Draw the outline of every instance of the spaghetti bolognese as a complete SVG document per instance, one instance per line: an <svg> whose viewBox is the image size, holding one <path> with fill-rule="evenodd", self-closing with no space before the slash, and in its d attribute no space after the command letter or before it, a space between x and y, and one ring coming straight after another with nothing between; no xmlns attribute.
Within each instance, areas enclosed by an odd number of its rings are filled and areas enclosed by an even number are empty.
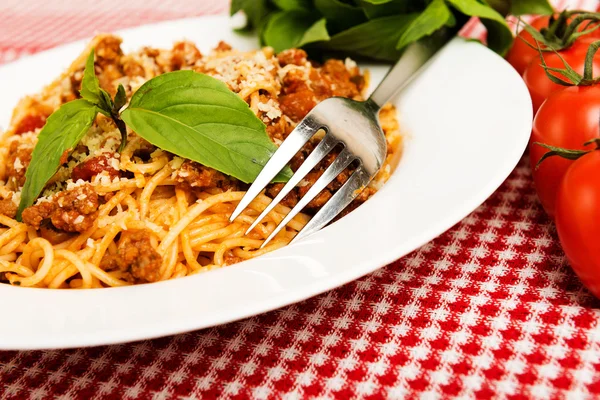
<svg viewBox="0 0 600 400"><path fill-rule="evenodd" d="M113 96L122 84L128 100L148 80L172 71L190 70L208 75L221 81L242 99L262 122L271 141L279 145L306 114L320 101L334 95L362 100L369 76L362 73L352 60L329 60L320 65L308 60L304 50L292 49L276 54L269 48L248 52L236 51L222 41L210 54L203 55L191 42L178 42L169 50L147 48L128 54L122 52L120 39L112 35L98 35L65 73L38 94L21 100L14 111L10 127L2 136L0 148L0 281L17 286L55 288L96 288L154 282L207 271L258 256L286 245L318 209L323 206L349 175L343 173L322 192L262 250L260 245L335 157L334 152L320 164L246 237L243 233L283 186L273 182L234 223L227 220L244 193L248 184L207 166L172 154L151 144L127 127L127 144L121 149L122 136L115 122L100 113L76 147L61 157L61 166L48 182L35 202L23 210L21 222L16 217L27 170L40 132L49 116L63 104L79 98L86 56L95 48L94 68L101 87ZM368 199L390 175L393 161L400 152L401 142L395 108L388 105L381 111L380 121L388 142L388 157L379 175L347 209L346 213ZM316 137L291 160L291 169L296 170L320 138Z"/></svg>

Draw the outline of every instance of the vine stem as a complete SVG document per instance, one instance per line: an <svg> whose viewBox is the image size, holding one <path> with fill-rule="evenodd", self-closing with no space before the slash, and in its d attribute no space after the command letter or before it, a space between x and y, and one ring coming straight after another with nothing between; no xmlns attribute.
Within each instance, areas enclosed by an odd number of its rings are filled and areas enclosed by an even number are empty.
<svg viewBox="0 0 600 400"><path fill-rule="evenodd" d="M594 72L594 64L593 66L595 56L598 51L600 47L600 40L591 43L586 55L584 70L584 74L583 76L585 81L593 82L594 80L593 76Z"/></svg>

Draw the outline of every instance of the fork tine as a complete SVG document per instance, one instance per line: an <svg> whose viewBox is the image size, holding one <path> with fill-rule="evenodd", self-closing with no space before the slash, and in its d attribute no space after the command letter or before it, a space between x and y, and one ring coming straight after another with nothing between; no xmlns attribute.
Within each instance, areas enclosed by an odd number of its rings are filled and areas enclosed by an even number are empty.
<svg viewBox="0 0 600 400"><path fill-rule="evenodd" d="M292 177L281 190L278 194L268 205L249 227L245 234L247 234L253 230L255 226L263 220L267 214L304 178L313 168L317 164L339 143L332 135L328 133L323 138L302 164Z"/></svg>
<svg viewBox="0 0 600 400"><path fill-rule="evenodd" d="M371 180L368 174L362 166L356 169L351 176L337 192L329 200L293 239L290 244L319 230L326 225L355 199L369 182Z"/></svg>
<svg viewBox="0 0 600 400"><path fill-rule="evenodd" d="M283 142L266 164L237 206L229 218L231 222L237 218L243 211L273 179L286 165L290 160L321 127L314 122L311 118L305 117Z"/></svg>
<svg viewBox="0 0 600 400"><path fill-rule="evenodd" d="M280 230L286 226L288 222L292 219L314 198L356 158L347 148L344 148L338 156L296 205L285 217L263 243L260 248L262 248L273 239L273 238Z"/></svg>

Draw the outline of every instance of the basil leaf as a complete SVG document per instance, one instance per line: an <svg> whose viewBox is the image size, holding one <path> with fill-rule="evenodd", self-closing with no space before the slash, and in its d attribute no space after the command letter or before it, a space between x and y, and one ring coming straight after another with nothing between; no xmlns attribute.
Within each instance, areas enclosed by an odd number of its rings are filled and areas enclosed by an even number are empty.
<svg viewBox="0 0 600 400"><path fill-rule="evenodd" d="M331 37L330 41L322 43L321 47L329 49L385 61L396 61L400 55L400 51L396 49L396 44L399 39L418 16L416 13L379 18L369 21L346 30Z"/></svg>
<svg viewBox="0 0 600 400"><path fill-rule="evenodd" d="M463 14L473 17L479 17L488 31L488 46L493 50L502 55L506 53L511 46L513 41L513 35L504 18L504 17L488 6L480 3L476 0L446 0L449 4Z"/></svg>
<svg viewBox="0 0 600 400"><path fill-rule="evenodd" d="M99 112L112 119L120 131L122 139L119 151L123 150L126 144L127 135L125 123L119 118L119 111L125 104L127 100L125 90L123 86L119 85L117 93L114 102L106 91L100 88L98 79L95 74L94 61L94 51L93 49L87 59L82 82L82 89L80 93L83 99L98 107Z"/></svg>
<svg viewBox="0 0 600 400"><path fill-rule="evenodd" d="M326 41L330 39L327 29L326 25L326 21L324 18L317 21L309 28L305 31L300 41L296 45L295 47L300 47L304 46L308 44L322 41Z"/></svg>
<svg viewBox="0 0 600 400"><path fill-rule="evenodd" d="M365 14L361 8L346 3L341 0L315 0L314 3L315 8L320 12L327 21L327 25L331 27L336 33L362 23L366 21Z"/></svg>
<svg viewBox="0 0 600 400"><path fill-rule="evenodd" d="M489 5L492 8L499 13L504 17L505 17L510 13L512 5L512 0L484 0L485 4Z"/></svg>
<svg viewBox="0 0 600 400"><path fill-rule="evenodd" d="M451 12L443 0L433 0L421 14L416 17L406 29L398 41L396 46L397 50L401 50L410 44L424 37L432 34L439 29L445 26L453 17Z"/></svg>
<svg viewBox="0 0 600 400"><path fill-rule="evenodd" d="M113 110L113 113L118 114L118 113L122 107L126 104L127 100L125 90L122 84L119 84L117 92L115 96L112 112Z"/></svg>
<svg viewBox="0 0 600 400"><path fill-rule="evenodd" d="M230 10L230 15L233 15L242 10L247 17L246 26L239 29L240 30L248 30L254 28L260 28L264 20L271 11L270 7L267 0L232 0Z"/></svg>
<svg viewBox="0 0 600 400"><path fill-rule="evenodd" d="M328 40L329 38L325 25L325 20L317 20L308 12L295 10L297 11L283 11L274 13L265 26L262 33L265 43L269 46L273 47L276 52L279 52L289 48L300 47L309 43Z"/></svg>
<svg viewBox="0 0 600 400"><path fill-rule="evenodd" d="M73 150L81 139L89 131L99 110L95 105L83 99L79 99L64 104L48 118L45 125L39 134L37 143L32 154L32 158L25 175L26 179L22 192L17 214L17 220L21 221L21 213L27 207L31 206L40 194L48 181L56 172L60 165L60 160L65 151Z"/></svg>
<svg viewBox="0 0 600 400"><path fill-rule="evenodd" d="M214 78L188 70L172 72L157 76L144 84L133 96L128 108L120 114L125 123L140 136L159 148L210 167L247 183L253 181L277 148L270 140L266 133L265 125L254 114L245 102L227 88L225 84ZM288 180L292 172L287 168L275 180L280 182Z"/></svg>
<svg viewBox="0 0 600 400"><path fill-rule="evenodd" d="M311 5L309 0L272 0L273 4L280 9L288 11L291 10L311 10Z"/></svg>
<svg viewBox="0 0 600 400"><path fill-rule="evenodd" d="M517 16L522 15L531 14L550 15L554 13L554 10L550 3L546 0L513 0L511 6L510 13Z"/></svg>
<svg viewBox="0 0 600 400"><path fill-rule="evenodd" d="M80 92L81 97L99 108L100 112L109 117L110 117L112 108L112 101L109 94L107 92L100 88L98 79L95 74L94 59L94 51L93 48L87 59L83 74L82 85Z"/></svg>
<svg viewBox="0 0 600 400"><path fill-rule="evenodd" d="M363 10L368 19L373 19L388 16L402 14L406 14L414 12L422 12L426 5L425 0L415 0L411 1L401 0L358 0L358 4Z"/></svg>

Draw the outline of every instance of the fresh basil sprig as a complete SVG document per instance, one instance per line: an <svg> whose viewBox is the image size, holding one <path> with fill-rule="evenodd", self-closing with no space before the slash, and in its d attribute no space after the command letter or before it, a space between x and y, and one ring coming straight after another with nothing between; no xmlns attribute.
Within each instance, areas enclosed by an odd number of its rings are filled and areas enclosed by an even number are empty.
<svg viewBox="0 0 600 400"><path fill-rule="evenodd" d="M21 220L22 211L33 204L53 175L57 172L64 154L72 151L91 127L98 113L102 113L115 121L123 137L121 147L125 142L127 125L139 135L154 145L181 157L192 160L248 183L253 181L277 148L266 133L266 127L242 99L228 89L224 83L212 77L191 71L177 71L160 75L148 81L136 92L127 108L120 112L127 100L124 88L120 85L114 99L100 87L94 72L94 56L93 50L87 61L82 82L81 98L64 104L49 117L39 136L28 168L16 219ZM285 182L292 176L291 170L287 167L275 178L274 182Z"/></svg>
<svg viewBox="0 0 600 400"><path fill-rule="evenodd" d="M187 70L172 72L160 75L145 83L133 96L128 107L121 115L126 124L140 136L159 148L210 167L248 183L254 180L276 149L266 133L265 126L255 115L241 98L229 90L224 83L206 75ZM284 169L275 180L280 182L288 180L291 175L290 169Z"/></svg>
<svg viewBox="0 0 600 400"><path fill-rule="evenodd" d="M120 84L116 93L114 101L111 98L110 94L100 87L98 79L95 74L94 59L94 50L92 49L87 59L82 82L82 88L80 92L81 97L92 104L96 105L101 113L112 119L118 128L121 134L121 143L118 151L123 151L126 144L127 138L127 132L126 127L119 114L120 109L127 103L126 95L124 87Z"/></svg>
<svg viewBox="0 0 600 400"><path fill-rule="evenodd" d="M271 46L277 51L293 47L304 47L308 50L318 52L342 52L346 55L362 56L387 61L396 61L403 48L409 44L435 33L439 29L465 21L470 17L479 17L488 30L488 46L502 55L509 49L513 39L512 34L503 16L508 12L514 15L529 14L550 14L554 11L547 0L339 0L232 0L231 14L242 11L247 15L247 28L256 28L263 44ZM390 25L393 20L396 25Z"/></svg>
<svg viewBox="0 0 600 400"><path fill-rule="evenodd" d="M33 204L44 188L49 179L55 174L60 166L63 154L74 149L92 125L97 114L100 110L97 106L84 99L78 99L64 104L49 117L38 137L38 141L33 151L31 161L26 171L25 183L22 189L20 202L16 217L20 222L22 211Z"/></svg>

